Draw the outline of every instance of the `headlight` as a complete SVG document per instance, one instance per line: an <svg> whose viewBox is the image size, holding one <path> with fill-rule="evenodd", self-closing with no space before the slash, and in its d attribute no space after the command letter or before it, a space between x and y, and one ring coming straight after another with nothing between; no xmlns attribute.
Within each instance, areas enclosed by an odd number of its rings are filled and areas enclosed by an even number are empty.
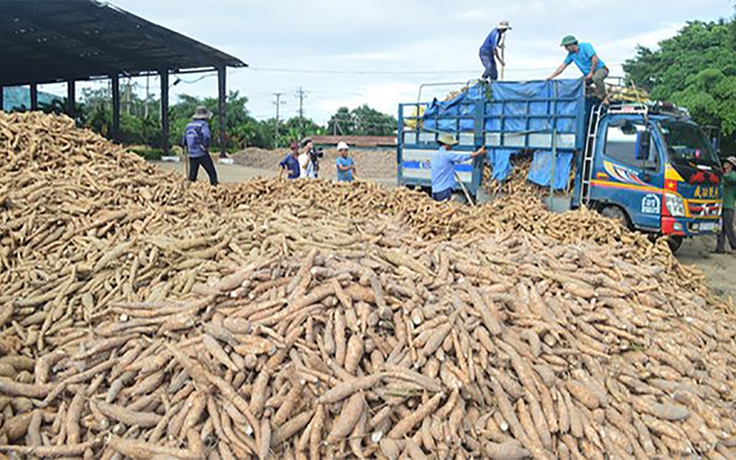
<svg viewBox="0 0 736 460"><path fill-rule="evenodd" d="M685 207L684 200L680 196L669 194L665 194L665 201L666 207L669 213L673 217L685 217Z"/></svg>

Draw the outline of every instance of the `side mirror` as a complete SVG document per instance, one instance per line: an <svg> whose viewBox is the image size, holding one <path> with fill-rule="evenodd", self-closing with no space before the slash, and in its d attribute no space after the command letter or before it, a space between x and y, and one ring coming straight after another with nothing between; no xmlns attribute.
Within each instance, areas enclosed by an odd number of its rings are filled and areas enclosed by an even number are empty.
<svg viewBox="0 0 736 460"><path fill-rule="evenodd" d="M649 154L651 141L651 133L648 129L637 133L636 156L636 160L646 160L649 158Z"/></svg>

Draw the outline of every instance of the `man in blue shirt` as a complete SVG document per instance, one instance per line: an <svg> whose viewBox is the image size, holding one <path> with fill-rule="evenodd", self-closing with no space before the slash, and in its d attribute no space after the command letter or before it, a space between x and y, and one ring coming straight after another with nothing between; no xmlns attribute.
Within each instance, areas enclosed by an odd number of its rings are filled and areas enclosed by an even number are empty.
<svg viewBox="0 0 736 460"><path fill-rule="evenodd" d="M580 43L573 35L569 35L563 38L561 45L567 50L568 54L563 63L548 79L553 79L562 73L573 61L584 75L587 81L593 84L596 97L602 100L603 104L608 104L609 102L605 85L605 78L609 75L609 70L604 63L598 56L591 43Z"/></svg>
<svg viewBox="0 0 736 460"><path fill-rule="evenodd" d="M300 172L301 172L298 158L299 156L299 143L291 143L291 153L284 158L279 164L280 168L278 178L281 179L284 171L289 170L288 179L298 179L300 176Z"/></svg>
<svg viewBox="0 0 736 460"><path fill-rule="evenodd" d="M211 185L216 186L218 183L217 173L209 153L209 148L211 140L211 134L208 121L212 117L212 113L204 107L201 106L196 108L195 113L192 117L192 121L186 126L182 140L182 145L185 149L189 159L189 164L188 179L192 182L196 182L198 174L199 167L202 166L208 175Z"/></svg>
<svg viewBox="0 0 736 460"><path fill-rule="evenodd" d="M340 156L336 159L337 177L337 182L353 182L355 177L356 169L355 163L353 159L348 157L349 147L346 142L340 142L337 147Z"/></svg>
<svg viewBox="0 0 736 460"><path fill-rule="evenodd" d="M451 134L441 134L438 139L440 147L431 160L431 172L432 198L438 202L447 201L451 199L453 189L456 183L455 170L455 164L466 162L477 157L485 154L486 150L485 146L475 152L465 154L455 153L451 152L453 146L458 144L457 140Z"/></svg>
<svg viewBox="0 0 736 460"><path fill-rule="evenodd" d="M479 54L481 61L485 69L484 73L480 79L485 80L489 79L492 81L498 80L498 73L496 59L503 67L505 64L499 50L501 45L501 41L506 31L511 30L509 21L500 21L498 27L494 28L481 46Z"/></svg>

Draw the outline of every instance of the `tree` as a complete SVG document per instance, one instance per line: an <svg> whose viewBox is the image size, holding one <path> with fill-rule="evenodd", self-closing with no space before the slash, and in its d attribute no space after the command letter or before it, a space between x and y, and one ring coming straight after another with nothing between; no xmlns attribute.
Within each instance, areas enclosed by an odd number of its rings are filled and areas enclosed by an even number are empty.
<svg viewBox="0 0 736 460"><path fill-rule="evenodd" d="M388 136L393 135L397 128L397 121L395 117L380 112L371 108L367 104L352 110L345 107L340 108L331 118L328 124L327 130L332 134L341 135Z"/></svg>
<svg viewBox="0 0 736 460"><path fill-rule="evenodd" d="M387 136L392 135L397 129L398 122L395 117L380 112L371 108L367 104L353 110L352 113L356 123L356 130L358 135Z"/></svg>
<svg viewBox="0 0 736 460"><path fill-rule="evenodd" d="M325 134L325 128L319 125L312 120L307 118L293 117L284 122L281 123L279 131L280 133L279 146L283 147L287 146L293 142L297 142L305 137Z"/></svg>
<svg viewBox="0 0 736 460"><path fill-rule="evenodd" d="M736 52L736 20L727 21L722 20L717 22L691 22L674 37L660 42L658 50L654 51L644 47L638 47L636 57L626 62L624 68L628 79L649 92L654 99L670 101L689 109L695 121L702 125L718 126L723 134L723 153L733 152L736 147Z"/></svg>

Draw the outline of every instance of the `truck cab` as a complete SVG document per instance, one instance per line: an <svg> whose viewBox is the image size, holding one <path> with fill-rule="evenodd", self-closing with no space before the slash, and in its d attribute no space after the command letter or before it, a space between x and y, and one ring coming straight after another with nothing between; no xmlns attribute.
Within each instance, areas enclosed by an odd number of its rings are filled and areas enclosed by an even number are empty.
<svg viewBox="0 0 736 460"><path fill-rule="evenodd" d="M618 219L628 227L644 232L669 236L672 249L677 251L684 237L717 234L720 230L722 172L717 154L699 126L692 121L685 112L669 106L638 104L624 104L609 107L599 106L591 111L590 136L593 152L587 151L578 158L576 184L571 207L583 205L596 209L607 216Z"/></svg>

